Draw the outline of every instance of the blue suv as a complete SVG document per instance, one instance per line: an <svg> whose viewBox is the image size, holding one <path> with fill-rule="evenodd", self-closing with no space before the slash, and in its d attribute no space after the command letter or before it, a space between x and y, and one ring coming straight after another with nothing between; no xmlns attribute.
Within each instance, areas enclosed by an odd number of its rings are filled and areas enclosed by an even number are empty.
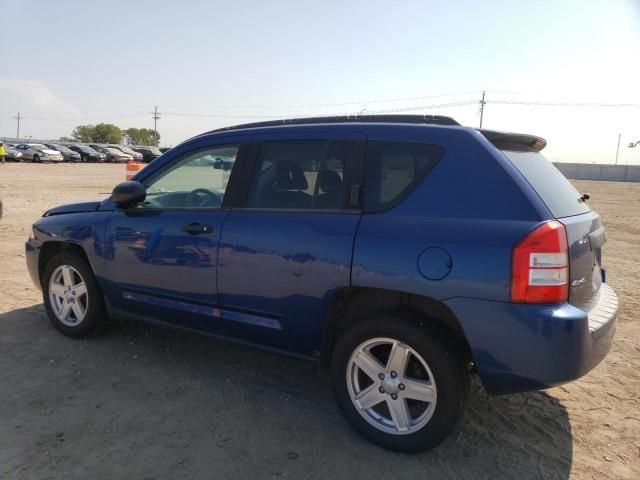
<svg viewBox="0 0 640 480"><path fill-rule="evenodd" d="M249 124L212 131L193 138L164 154L129 181L116 186L108 200L62 206L49 210L35 224L26 246L28 267L34 282L42 288L45 307L54 326L66 336L87 337L103 330L109 318L120 317L148 321L225 337L316 360L329 372L338 405L352 426L373 442L395 451L416 452L432 448L447 436L461 416L468 395L470 374L478 374L487 393L498 394L544 389L576 379L597 365L611 348L618 302L601 265L601 248L607 238L598 214L540 152L547 142L536 136L472 129L440 116L364 116L319 118Z"/></svg>

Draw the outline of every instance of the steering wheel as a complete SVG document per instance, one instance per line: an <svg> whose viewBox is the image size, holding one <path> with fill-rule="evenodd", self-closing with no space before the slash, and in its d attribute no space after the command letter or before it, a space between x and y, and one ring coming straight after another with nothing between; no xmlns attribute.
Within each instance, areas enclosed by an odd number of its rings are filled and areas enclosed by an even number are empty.
<svg viewBox="0 0 640 480"><path fill-rule="evenodd" d="M220 206L221 203L219 194L215 193L203 188L197 188L189 193L187 200L187 205L191 207L201 207L206 206L211 203L213 207Z"/></svg>

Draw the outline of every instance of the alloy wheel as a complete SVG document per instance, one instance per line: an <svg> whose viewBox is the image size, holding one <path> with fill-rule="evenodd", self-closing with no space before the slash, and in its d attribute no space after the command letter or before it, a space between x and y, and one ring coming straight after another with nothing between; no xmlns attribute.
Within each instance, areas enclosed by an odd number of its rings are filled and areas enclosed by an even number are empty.
<svg viewBox="0 0 640 480"><path fill-rule="evenodd" d="M433 416L437 400L437 390L433 375L424 359L413 349L401 341L389 338L374 338L364 342L355 349L347 364L346 379L350 398L357 411L369 424L386 433L404 435L416 432L425 426Z"/></svg>
<svg viewBox="0 0 640 480"><path fill-rule="evenodd" d="M50 278L49 285L49 298L52 309L58 320L63 324L71 327L79 325L85 319L87 311L89 299L86 285L80 273L73 267L69 265L60 265L55 269Z"/></svg>

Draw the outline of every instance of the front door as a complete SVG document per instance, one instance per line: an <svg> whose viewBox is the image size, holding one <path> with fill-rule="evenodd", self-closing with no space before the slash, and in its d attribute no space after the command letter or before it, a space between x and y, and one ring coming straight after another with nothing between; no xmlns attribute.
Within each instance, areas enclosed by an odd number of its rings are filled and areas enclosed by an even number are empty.
<svg viewBox="0 0 640 480"><path fill-rule="evenodd" d="M255 136L253 173L246 200L241 208L233 208L225 222L219 252L219 296L227 335L306 355L317 353L325 312L332 295L336 290L350 286L353 243L360 218L359 193L362 172L361 157L364 151L364 134L331 132L299 133Z"/></svg>
<svg viewBox="0 0 640 480"><path fill-rule="evenodd" d="M228 212L224 197L230 193L230 176L242 144L230 143L204 146L180 155L164 167L141 180L147 189L147 200L136 207L115 210L109 219L106 257L107 261L107 296L114 306L129 313L194 328L214 330L219 316L217 280L217 251L223 223Z"/></svg>

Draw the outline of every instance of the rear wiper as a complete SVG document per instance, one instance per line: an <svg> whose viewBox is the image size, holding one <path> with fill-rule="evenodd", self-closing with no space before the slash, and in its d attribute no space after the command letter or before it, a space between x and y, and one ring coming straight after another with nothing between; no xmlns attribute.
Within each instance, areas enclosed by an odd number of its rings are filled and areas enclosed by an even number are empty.
<svg viewBox="0 0 640 480"><path fill-rule="evenodd" d="M584 193L577 199L581 202L585 202L589 200L590 199L590 195L586 193Z"/></svg>

